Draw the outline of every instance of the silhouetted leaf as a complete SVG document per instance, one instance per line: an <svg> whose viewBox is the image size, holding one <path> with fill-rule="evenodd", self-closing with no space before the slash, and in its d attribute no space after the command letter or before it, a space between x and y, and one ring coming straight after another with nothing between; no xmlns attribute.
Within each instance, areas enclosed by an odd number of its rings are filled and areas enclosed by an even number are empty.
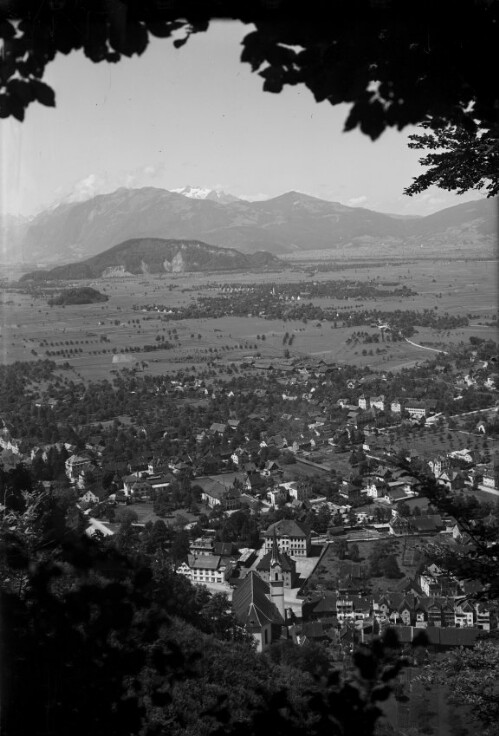
<svg viewBox="0 0 499 736"><path fill-rule="evenodd" d="M45 106L55 106L55 95L53 89L43 82L39 80L32 80L31 83L33 90L35 99Z"/></svg>

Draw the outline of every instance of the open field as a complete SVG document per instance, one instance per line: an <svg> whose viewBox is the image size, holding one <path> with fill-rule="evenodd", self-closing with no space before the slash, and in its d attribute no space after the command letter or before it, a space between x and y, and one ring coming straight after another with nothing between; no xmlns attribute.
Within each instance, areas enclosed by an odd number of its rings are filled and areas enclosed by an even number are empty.
<svg viewBox="0 0 499 736"><path fill-rule="evenodd" d="M167 274L160 276L139 276L77 283L97 288L110 298L107 303L49 308L45 299L21 292L13 285L0 291L0 331L3 363L48 357L62 364L67 361L86 379L108 378L111 371L146 361L145 371L155 374L187 369L204 370L208 361L236 362L246 355L259 353L264 357L281 357L284 351L283 338L285 332L294 335L290 355L301 357L310 355L341 363L353 363L383 370L396 370L428 359L434 354L428 349L443 350L472 336L497 339L497 329L479 323L491 321L497 307L497 271L495 263L464 261L423 261L386 266L381 263L364 268L355 265L335 273L333 263L330 271L311 274L304 269L276 273L206 274ZM417 296L407 298L359 299L312 299L314 303L337 308L340 315L342 309L419 310L429 308L455 315L474 315L471 326L449 331L420 328L410 343L346 344L353 332L360 329L369 334L380 334L376 328L333 327L329 322L267 320L262 317L234 317L176 320L168 320L166 315L137 311L134 306L157 303L172 307L187 306L201 296L214 296L223 283L273 283L323 281L332 279L347 279L404 285L419 292ZM169 350L145 351L146 346L157 347L162 337L174 346ZM132 348L138 352L123 352Z"/></svg>
<svg viewBox="0 0 499 736"><path fill-rule="evenodd" d="M405 299L383 300L383 308L388 310L401 308L401 302L408 304L407 308L416 309L433 308L437 306L440 311L452 314L463 314L478 312L484 317L486 313L495 314L498 307L498 282L497 261L423 260L408 263L403 262L386 266L382 264L364 267L360 263L336 273L332 263L331 272L314 273L313 279L336 278L370 280L379 283L395 281L418 292L418 296Z"/></svg>
<svg viewBox="0 0 499 736"><path fill-rule="evenodd" d="M428 536L414 535L405 537L392 537L371 541L361 541L355 542L359 550L359 561L362 565L364 572L366 584L371 588L373 596L388 590L397 590L398 580L381 577L370 577L368 572L369 566L369 558L374 554L381 544L391 544L391 554L396 555L398 565L402 574L411 579L415 576L417 569L424 558L421 549L428 540ZM309 580L303 591L306 595L309 584L319 583L326 588L334 589L339 576L343 578L348 576L348 571L346 572L349 562L339 560L334 547L334 543L330 543L327 548L318 566ZM439 537L439 541L452 543L453 540L446 537ZM350 547L355 543L350 543Z"/></svg>

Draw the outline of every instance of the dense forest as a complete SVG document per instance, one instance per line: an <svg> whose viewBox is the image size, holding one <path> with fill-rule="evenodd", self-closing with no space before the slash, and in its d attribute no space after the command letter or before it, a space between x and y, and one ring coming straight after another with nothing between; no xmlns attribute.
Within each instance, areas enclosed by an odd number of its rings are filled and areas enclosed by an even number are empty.
<svg viewBox="0 0 499 736"><path fill-rule="evenodd" d="M63 306L70 305L91 304L101 302L105 302L109 300L108 296L91 287L80 287L76 288L64 289L56 296L49 299L48 303L52 306Z"/></svg>

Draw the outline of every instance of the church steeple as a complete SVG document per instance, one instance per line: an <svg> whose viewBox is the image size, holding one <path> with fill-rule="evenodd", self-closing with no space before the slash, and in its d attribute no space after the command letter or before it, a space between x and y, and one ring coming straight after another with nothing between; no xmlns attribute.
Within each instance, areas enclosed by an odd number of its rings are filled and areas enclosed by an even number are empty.
<svg viewBox="0 0 499 736"><path fill-rule="evenodd" d="M270 563L269 578L270 596L271 600L275 605L285 621L284 592L283 565L277 541L277 537L275 527L273 533L272 549Z"/></svg>
<svg viewBox="0 0 499 736"><path fill-rule="evenodd" d="M270 565L271 571L274 566L280 566L282 573L282 560L281 558L277 540L276 530L274 528L273 532L273 536L271 554Z"/></svg>

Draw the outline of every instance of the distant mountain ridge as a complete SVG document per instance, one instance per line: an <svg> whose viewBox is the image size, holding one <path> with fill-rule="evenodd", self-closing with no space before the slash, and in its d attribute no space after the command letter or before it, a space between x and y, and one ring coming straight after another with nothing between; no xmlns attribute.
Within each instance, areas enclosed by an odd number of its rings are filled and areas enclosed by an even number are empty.
<svg viewBox="0 0 499 736"><path fill-rule="evenodd" d="M239 271L277 267L282 263L273 255L263 252L251 254L243 254L233 249L218 248L196 240L168 240L156 238L142 238L125 241L87 260L56 267L48 271L36 271L24 275L19 281L43 281L93 279L104 277L116 277L139 274L148 274L220 271Z"/></svg>
<svg viewBox="0 0 499 736"><path fill-rule="evenodd" d="M292 191L268 200L253 202L237 199L222 202L209 198L212 191L191 187L188 194L150 187L139 189L121 188L110 194L99 195L83 202L65 203L45 211L30 220L8 228L3 239L2 250L5 261L21 261L47 264L64 263L86 259L130 239L149 238L198 240L218 247L234 248L246 254L264 250L276 254L342 250L355 255L357 249L371 249L373 255L394 254L409 255L422 248L437 252L482 255L495 253L497 200L485 199L454 206L425 217L406 218L348 206Z"/></svg>
<svg viewBox="0 0 499 736"><path fill-rule="evenodd" d="M239 198L220 190L198 187L193 187L189 185L182 188L168 190L174 193L178 193L189 198L209 200L217 202L221 204L226 204L237 201L241 201Z"/></svg>

